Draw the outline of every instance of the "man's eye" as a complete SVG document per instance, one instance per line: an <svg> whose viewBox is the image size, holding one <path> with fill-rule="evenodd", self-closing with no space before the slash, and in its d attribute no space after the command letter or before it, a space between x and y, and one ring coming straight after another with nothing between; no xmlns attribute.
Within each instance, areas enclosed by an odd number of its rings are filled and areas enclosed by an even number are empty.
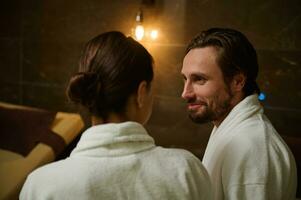
<svg viewBox="0 0 301 200"><path fill-rule="evenodd" d="M198 78L195 78L194 82L198 84L205 84L207 80L205 78L201 77L196 77Z"/></svg>
<svg viewBox="0 0 301 200"><path fill-rule="evenodd" d="M204 79L200 79L202 80L198 80L197 83L200 84L205 84L206 82L206 80Z"/></svg>

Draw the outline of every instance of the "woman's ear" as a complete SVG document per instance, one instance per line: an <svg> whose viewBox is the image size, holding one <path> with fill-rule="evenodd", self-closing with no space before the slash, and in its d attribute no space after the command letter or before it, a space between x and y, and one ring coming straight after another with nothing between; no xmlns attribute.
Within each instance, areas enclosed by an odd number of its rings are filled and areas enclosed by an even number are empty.
<svg viewBox="0 0 301 200"><path fill-rule="evenodd" d="M137 102L138 108L142 108L144 106L146 98L147 98L147 94L148 92L147 87L147 83L146 81L142 81L142 83L141 81L138 87L137 96Z"/></svg>
<svg viewBox="0 0 301 200"><path fill-rule="evenodd" d="M242 73L238 73L240 74L237 74L233 77L231 87L233 88L231 88L233 92L240 92L242 91L244 86L246 82L246 76Z"/></svg>

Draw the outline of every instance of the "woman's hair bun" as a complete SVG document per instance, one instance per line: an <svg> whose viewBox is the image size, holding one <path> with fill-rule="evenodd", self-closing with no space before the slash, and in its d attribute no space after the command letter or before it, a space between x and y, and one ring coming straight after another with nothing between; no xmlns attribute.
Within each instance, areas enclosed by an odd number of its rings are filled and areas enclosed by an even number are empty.
<svg viewBox="0 0 301 200"><path fill-rule="evenodd" d="M85 106L89 106L89 105L93 104L94 97L100 92L101 88L101 83L96 73L92 72L79 72L72 76L72 77L69 82L69 84L67 90L67 95L69 99L70 100L76 103L79 103Z"/></svg>
<svg viewBox="0 0 301 200"><path fill-rule="evenodd" d="M138 42L131 38L127 38L123 33L116 31L111 31L100 34L89 41L86 44L79 61L79 72L72 77L66 91L70 100L81 105L90 112L93 116L97 116L103 118L104 120L112 113L120 114L124 115L126 111L129 98L138 91L139 85L142 81L146 81L149 87L153 77L153 61L152 57L146 49Z"/></svg>

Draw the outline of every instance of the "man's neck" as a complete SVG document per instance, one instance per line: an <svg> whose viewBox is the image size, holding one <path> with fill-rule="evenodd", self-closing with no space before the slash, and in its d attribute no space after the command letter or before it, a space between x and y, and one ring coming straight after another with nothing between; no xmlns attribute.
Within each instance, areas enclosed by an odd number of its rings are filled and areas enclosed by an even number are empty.
<svg viewBox="0 0 301 200"><path fill-rule="evenodd" d="M220 119L212 121L213 125L217 127L219 127L219 126L228 115L232 109L222 117Z"/></svg>
<svg viewBox="0 0 301 200"><path fill-rule="evenodd" d="M218 119L213 121L212 122L214 126L219 127L219 126L225 119L236 105L240 103L245 97L243 94L244 93L240 93L232 97L231 102L229 106L230 107L229 111L222 116Z"/></svg>

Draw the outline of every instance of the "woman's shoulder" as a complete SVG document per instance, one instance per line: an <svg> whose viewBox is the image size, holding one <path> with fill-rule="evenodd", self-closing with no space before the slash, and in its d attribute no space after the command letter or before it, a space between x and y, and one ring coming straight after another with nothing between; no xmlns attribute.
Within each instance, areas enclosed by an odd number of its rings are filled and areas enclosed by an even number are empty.
<svg viewBox="0 0 301 200"><path fill-rule="evenodd" d="M156 166L152 169L160 169L161 179L167 179L171 183L177 183L179 187L178 188L190 186L189 191L200 197L208 194L210 197L211 186L210 179L207 171L199 159L195 155L188 151L183 149L170 148L156 147L154 151L155 158L150 165L147 163L148 166ZM201 199L199 198L193 198L196 199Z"/></svg>
<svg viewBox="0 0 301 200"><path fill-rule="evenodd" d="M184 149L174 148L166 148L158 146L155 149L154 147L154 152L153 152L157 159L161 160L162 158L165 162L169 162L171 163L175 162L178 165L190 165L191 167L191 164L196 165L202 166L200 159L190 152Z"/></svg>
<svg viewBox="0 0 301 200"><path fill-rule="evenodd" d="M29 174L27 178L28 180L33 181L44 180L45 178L49 178L49 179L53 178L53 175L57 173L61 173L59 172L62 171L57 169L61 169L65 162L64 160L60 160L60 161L53 162L42 166L36 169Z"/></svg>

